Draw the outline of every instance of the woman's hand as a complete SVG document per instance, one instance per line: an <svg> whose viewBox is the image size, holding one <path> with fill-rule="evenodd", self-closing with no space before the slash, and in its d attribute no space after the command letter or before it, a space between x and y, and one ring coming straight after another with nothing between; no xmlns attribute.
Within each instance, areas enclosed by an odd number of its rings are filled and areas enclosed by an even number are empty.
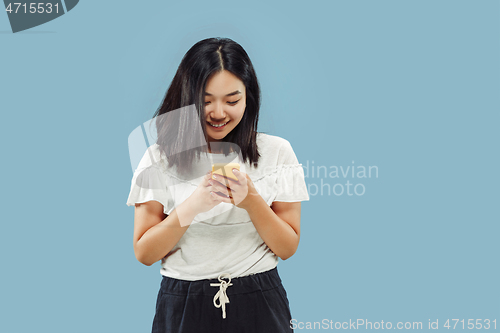
<svg viewBox="0 0 500 333"><path fill-rule="evenodd" d="M188 206L197 214L206 212L218 205L221 201L216 198L217 194L210 194L213 189L209 182L211 178L211 172L208 172L203 178L201 182L192 194L188 198L185 202L189 202Z"/></svg>
<svg viewBox="0 0 500 333"><path fill-rule="evenodd" d="M259 196L252 181L248 175L233 168L233 173L238 179L238 181L218 175L212 174L212 178L209 182L213 196L218 203L222 202L231 203L239 208L246 209L252 205L252 201Z"/></svg>

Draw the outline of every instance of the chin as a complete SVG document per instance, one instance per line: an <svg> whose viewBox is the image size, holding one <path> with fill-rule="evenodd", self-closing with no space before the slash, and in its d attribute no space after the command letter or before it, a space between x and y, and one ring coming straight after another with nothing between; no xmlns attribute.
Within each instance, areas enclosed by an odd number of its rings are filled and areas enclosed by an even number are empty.
<svg viewBox="0 0 500 333"><path fill-rule="evenodd" d="M208 137L210 140L214 140L219 141L223 139L227 136L227 134L215 133L210 133L208 130L207 133Z"/></svg>
<svg viewBox="0 0 500 333"><path fill-rule="evenodd" d="M227 135L220 135L218 136L212 136L210 137L214 140L220 141L224 139Z"/></svg>
<svg viewBox="0 0 500 333"><path fill-rule="evenodd" d="M217 140L221 140L225 138L231 132L232 128L230 129L228 129L222 132L217 132L207 128L207 133L212 139Z"/></svg>

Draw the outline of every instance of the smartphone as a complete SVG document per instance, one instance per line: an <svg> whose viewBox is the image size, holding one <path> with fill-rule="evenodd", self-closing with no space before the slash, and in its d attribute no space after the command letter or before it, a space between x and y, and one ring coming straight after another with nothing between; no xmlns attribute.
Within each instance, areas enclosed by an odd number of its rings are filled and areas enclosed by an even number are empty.
<svg viewBox="0 0 500 333"><path fill-rule="evenodd" d="M234 174L232 171L233 168L239 170L240 170L240 166L239 163L215 163L213 164L212 165L212 174L216 174L238 181L238 179Z"/></svg>

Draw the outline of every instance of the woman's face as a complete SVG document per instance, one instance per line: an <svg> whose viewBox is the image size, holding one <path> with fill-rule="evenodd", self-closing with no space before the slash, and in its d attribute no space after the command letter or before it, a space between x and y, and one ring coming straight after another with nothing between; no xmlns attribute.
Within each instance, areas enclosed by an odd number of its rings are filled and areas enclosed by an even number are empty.
<svg viewBox="0 0 500 333"><path fill-rule="evenodd" d="M234 129L242 119L246 105L246 89L244 83L233 74L227 70L223 70L214 74L208 79L205 92L205 110L206 130L209 142L220 141Z"/></svg>

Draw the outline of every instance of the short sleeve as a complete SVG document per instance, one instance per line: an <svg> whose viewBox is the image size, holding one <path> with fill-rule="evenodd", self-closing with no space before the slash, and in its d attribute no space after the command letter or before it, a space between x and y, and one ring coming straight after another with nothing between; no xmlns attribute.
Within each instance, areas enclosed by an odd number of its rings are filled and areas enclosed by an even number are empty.
<svg viewBox="0 0 500 333"><path fill-rule="evenodd" d="M150 201L156 201L160 203L164 206L164 213L168 215L170 214L174 207L173 201L167 187L167 182L166 175L163 171L159 163L159 159L154 159L157 155L152 146L146 152L140 162L138 168L134 171L129 194L126 204L129 206L133 206L137 203L142 203Z"/></svg>
<svg viewBox="0 0 500 333"><path fill-rule="evenodd" d="M272 201L289 202L308 201L309 197L306 184L305 182L304 171L295 154L290 144L286 139L279 152L278 161L278 165L277 188L278 190L276 198Z"/></svg>

